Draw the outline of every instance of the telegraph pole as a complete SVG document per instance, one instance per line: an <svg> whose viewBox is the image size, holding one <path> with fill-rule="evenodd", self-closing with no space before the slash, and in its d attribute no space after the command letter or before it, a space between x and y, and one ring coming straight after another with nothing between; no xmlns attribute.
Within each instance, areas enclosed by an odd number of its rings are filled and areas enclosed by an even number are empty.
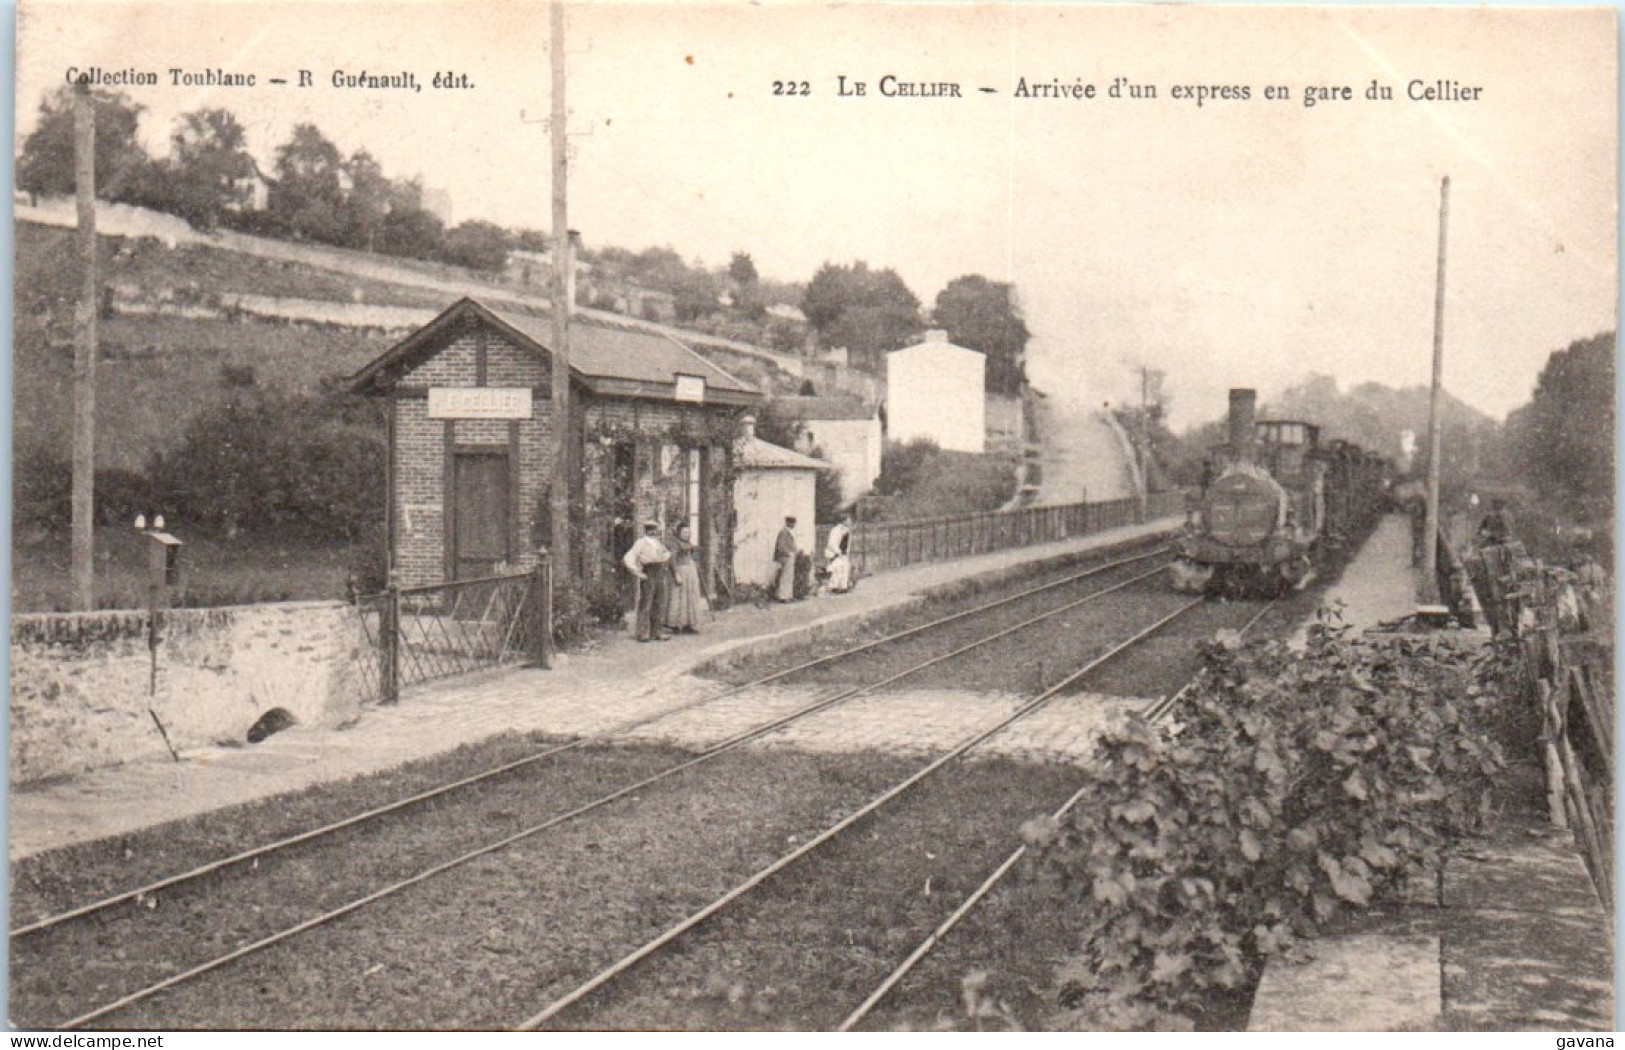
<svg viewBox="0 0 1625 1050"><path fill-rule="evenodd" d="M82 261L81 297L77 305L73 381L71 572L73 607L89 612L95 605L94 554L94 495L98 287L95 197L95 148L94 103L87 88L81 87L74 98L75 172L78 242Z"/></svg>
<svg viewBox="0 0 1625 1050"><path fill-rule="evenodd" d="M1441 461L1441 432L1440 405L1442 377L1446 247L1448 213L1449 177L1445 176L1441 183L1434 328L1429 423L1429 450L1426 507L1423 542L1424 546L1422 593L1424 604L1437 604L1440 598L1437 582L1437 539L1439 527L1439 496Z"/></svg>
<svg viewBox="0 0 1625 1050"><path fill-rule="evenodd" d="M567 134L566 122L564 12L562 0L552 0L550 10L552 209L552 239L553 285L550 298L553 342L551 387L555 443L555 458L550 505L552 560L555 587L568 583L573 562L570 546L571 435L570 408L569 317L574 304L569 301L570 272L574 262L567 212Z"/></svg>
<svg viewBox="0 0 1625 1050"><path fill-rule="evenodd" d="M1149 369L1142 365L1140 369L1140 392L1141 398L1139 458L1140 485L1139 498L1141 522L1147 519L1149 501L1149 482L1148 471L1150 460L1149 374Z"/></svg>

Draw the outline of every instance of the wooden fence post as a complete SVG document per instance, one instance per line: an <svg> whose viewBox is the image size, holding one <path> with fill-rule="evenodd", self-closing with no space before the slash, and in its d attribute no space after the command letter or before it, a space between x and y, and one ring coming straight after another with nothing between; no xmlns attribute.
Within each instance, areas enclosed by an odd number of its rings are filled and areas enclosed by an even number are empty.
<svg viewBox="0 0 1625 1050"><path fill-rule="evenodd" d="M1568 822L1564 805L1564 770L1559 748L1563 735L1562 717L1556 702L1556 693L1548 679L1538 679L1535 683L1541 714L1542 727L1541 731L1542 755L1546 773L1548 814L1550 822L1557 828L1568 828Z"/></svg>
<svg viewBox="0 0 1625 1050"><path fill-rule="evenodd" d="M526 599L530 614L530 629L526 654L543 669L550 669L553 664L554 647L553 634L553 623L552 564L549 552L545 549L539 551L537 564L531 571Z"/></svg>

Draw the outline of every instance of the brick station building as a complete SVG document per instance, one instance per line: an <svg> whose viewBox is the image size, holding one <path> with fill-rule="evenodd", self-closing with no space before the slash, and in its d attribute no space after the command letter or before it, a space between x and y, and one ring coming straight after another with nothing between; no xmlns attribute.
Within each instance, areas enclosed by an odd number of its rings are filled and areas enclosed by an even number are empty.
<svg viewBox="0 0 1625 1050"><path fill-rule="evenodd" d="M549 317L493 309L464 297L353 376L353 391L390 398L387 521L391 564L401 586L474 578L533 566L550 539L550 486L554 483L551 330ZM607 602L625 585L617 564L644 519L659 519L670 529L687 520L702 550L702 570L709 580L732 560L734 448L746 411L760 401L759 393L669 336L634 326L573 317L570 330L571 417L567 432L571 459L572 567L578 579Z"/></svg>

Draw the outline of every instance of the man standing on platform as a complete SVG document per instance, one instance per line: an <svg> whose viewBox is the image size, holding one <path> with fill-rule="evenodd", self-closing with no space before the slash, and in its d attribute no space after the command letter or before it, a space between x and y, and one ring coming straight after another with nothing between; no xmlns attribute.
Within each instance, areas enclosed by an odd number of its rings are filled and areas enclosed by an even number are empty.
<svg viewBox="0 0 1625 1050"><path fill-rule="evenodd" d="M666 641L668 637L659 632L668 602L669 590L668 562L671 555L658 536L660 527L657 521L647 521L644 527L644 535L636 541L623 558L623 563L637 580L636 615L636 638L639 642Z"/></svg>
<svg viewBox="0 0 1625 1050"><path fill-rule="evenodd" d="M794 600L797 548L793 530L797 520L794 516L788 516L775 542L774 559L777 566L776 588L775 597L778 602L788 602Z"/></svg>
<svg viewBox="0 0 1625 1050"><path fill-rule="evenodd" d="M1480 546L1504 545L1511 540L1511 531L1507 520L1505 500L1497 498L1492 501L1492 508L1479 525L1477 538Z"/></svg>

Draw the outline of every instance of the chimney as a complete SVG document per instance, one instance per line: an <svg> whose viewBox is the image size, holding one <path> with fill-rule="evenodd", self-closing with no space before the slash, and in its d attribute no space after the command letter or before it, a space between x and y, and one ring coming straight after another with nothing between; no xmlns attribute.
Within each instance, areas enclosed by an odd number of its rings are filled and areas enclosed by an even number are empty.
<svg viewBox="0 0 1625 1050"><path fill-rule="evenodd" d="M581 235L579 230L568 230L568 237L567 254L565 262L565 302L568 310L573 314L576 304L576 287L578 263L577 258L581 243Z"/></svg>
<svg viewBox="0 0 1625 1050"><path fill-rule="evenodd" d="M932 329L926 331L921 341L925 343L942 342L944 343L948 342L948 336L946 330L942 329Z"/></svg>
<svg viewBox="0 0 1625 1050"><path fill-rule="evenodd" d="M1238 460L1249 459L1249 451L1254 438L1256 414L1256 390L1235 387L1229 391L1229 444L1231 455Z"/></svg>
<svg viewBox="0 0 1625 1050"><path fill-rule="evenodd" d="M753 439L755 435L756 417L752 414L747 414L742 418L743 436L746 440Z"/></svg>

